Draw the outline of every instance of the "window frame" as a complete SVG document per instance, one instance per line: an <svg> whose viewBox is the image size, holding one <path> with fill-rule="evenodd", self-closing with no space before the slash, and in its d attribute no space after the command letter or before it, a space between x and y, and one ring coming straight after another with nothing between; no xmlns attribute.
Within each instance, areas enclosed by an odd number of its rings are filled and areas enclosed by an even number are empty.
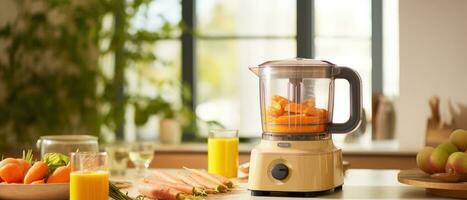
<svg viewBox="0 0 467 200"><path fill-rule="evenodd" d="M195 36L192 31L196 29L196 0L182 0L182 18L185 28L182 33L181 39L182 55L181 67L182 81L188 88L191 93L191 99L184 102L193 112L196 108L196 74L197 70L196 53L196 39L212 40L241 39L296 39L297 49L297 57L314 58L315 47L314 42L315 37L314 32L315 27L314 16L314 0L296 0L296 36L233 36L229 35L221 36ZM383 0L371 0L371 40L372 76L371 82L372 86L372 93L379 92L383 92L383 7ZM183 134L183 140L188 141L197 139L195 132L187 132Z"/></svg>

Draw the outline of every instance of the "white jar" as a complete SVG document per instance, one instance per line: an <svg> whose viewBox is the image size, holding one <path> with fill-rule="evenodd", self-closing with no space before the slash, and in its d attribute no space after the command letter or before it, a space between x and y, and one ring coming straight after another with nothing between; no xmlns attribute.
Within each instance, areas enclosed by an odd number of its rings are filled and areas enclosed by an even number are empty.
<svg viewBox="0 0 467 200"><path fill-rule="evenodd" d="M164 144L179 144L181 143L182 135L182 130L181 125L177 120L171 119L161 119L160 121L160 125L159 130L160 128L159 134L159 138L161 143Z"/></svg>

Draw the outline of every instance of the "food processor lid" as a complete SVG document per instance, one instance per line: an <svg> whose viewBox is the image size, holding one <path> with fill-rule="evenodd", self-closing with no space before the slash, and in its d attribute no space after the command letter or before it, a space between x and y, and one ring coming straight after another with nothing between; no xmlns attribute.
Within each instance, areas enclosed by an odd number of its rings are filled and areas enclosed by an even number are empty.
<svg viewBox="0 0 467 200"><path fill-rule="evenodd" d="M266 68L271 67L275 68L288 67L331 67L336 66L332 63L324 60L319 60L303 58L294 58L290 59L278 60L268 61L263 63L257 66L260 68Z"/></svg>
<svg viewBox="0 0 467 200"><path fill-rule="evenodd" d="M277 60L264 62L256 67L248 68L258 76L268 76L278 78L331 78L333 69L336 65L330 62L324 60L320 60L301 58L293 58L291 59Z"/></svg>

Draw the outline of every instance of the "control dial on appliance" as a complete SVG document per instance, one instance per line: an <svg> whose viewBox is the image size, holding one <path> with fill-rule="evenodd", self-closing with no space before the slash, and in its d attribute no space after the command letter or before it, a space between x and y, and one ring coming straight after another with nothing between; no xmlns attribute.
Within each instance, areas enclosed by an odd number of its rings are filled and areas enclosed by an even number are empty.
<svg viewBox="0 0 467 200"><path fill-rule="evenodd" d="M288 168L285 164L279 163L280 164L276 164L272 169L271 173L272 177L278 180L283 180L287 177L289 173L289 169Z"/></svg>

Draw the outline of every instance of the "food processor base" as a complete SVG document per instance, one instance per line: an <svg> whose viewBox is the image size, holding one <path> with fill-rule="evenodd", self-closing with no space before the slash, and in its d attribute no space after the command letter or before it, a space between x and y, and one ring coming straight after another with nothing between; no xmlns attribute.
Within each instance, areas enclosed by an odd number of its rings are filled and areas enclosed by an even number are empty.
<svg viewBox="0 0 467 200"><path fill-rule="evenodd" d="M333 191L343 185L343 176L342 155L341 150L334 146L332 141L329 137L328 139L314 140L289 141L277 140L261 140L261 143L252 150L250 161L250 169L248 183L248 188L252 193L253 196L300 196L304 197L311 196L315 196Z"/></svg>
<svg viewBox="0 0 467 200"><path fill-rule="evenodd" d="M322 191L304 192L294 192L274 191L258 191L252 190L251 193L252 196L268 196L287 197L315 197L335 192L342 190L342 185L335 188L327 190Z"/></svg>

